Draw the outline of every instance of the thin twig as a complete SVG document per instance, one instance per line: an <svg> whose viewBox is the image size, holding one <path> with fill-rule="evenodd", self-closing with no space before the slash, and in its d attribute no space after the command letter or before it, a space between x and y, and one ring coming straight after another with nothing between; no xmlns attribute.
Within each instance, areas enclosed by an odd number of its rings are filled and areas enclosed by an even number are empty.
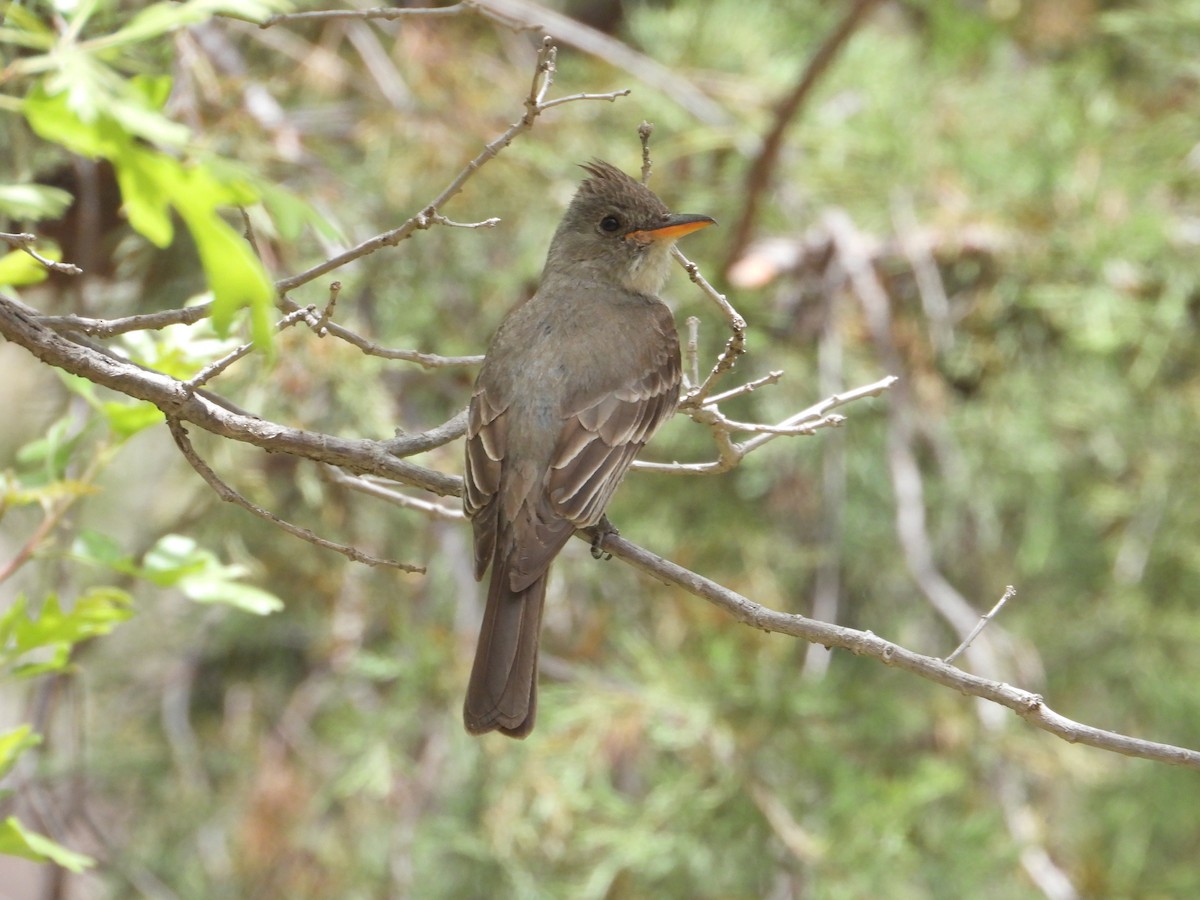
<svg viewBox="0 0 1200 900"><path fill-rule="evenodd" d="M43 513L43 518L30 536L9 561L0 568L0 583L4 582L33 557L52 531L56 528L72 507L85 494L91 492L93 481L109 460L111 450L102 449L95 453L85 471L76 478L77 489L48 504Z"/></svg>
<svg viewBox="0 0 1200 900"><path fill-rule="evenodd" d="M642 159L641 170L641 183L647 184L652 173L652 164L649 143L655 126L644 119L637 130L641 146Z"/></svg>
<svg viewBox="0 0 1200 900"><path fill-rule="evenodd" d="M744 201L741 215L733 230L725 266L726 272L740 258L752 236L762 198L770 186L787 130L812 93L813 89L847 42L879 0L853 0L852 4L834 30L827 36L807 63L792 91L777 107L771 129L764 139L760 150L747 174L742 194Z"/></svg>
<svg viewBox="0 0 1200 900"><path fill-rule="evenodd" d="M632 464L635 469L667 474L715 475L729 471L750 453L780 436L809 434L814 429L838 425L829 415L832 410L867 397L880 395L891 388L898 380L895 376L887 376L875 382L852 390L832 395L806 409L792 415L773 426L758 426L769 429L744 442L734 444L729 437L731 423L717 411L707 406L687 408L683 412L694 420L710 427L718 448L718 460L698 463L659 463L637 460Z"/></svg>
<svg viewBox="0 0 1200 900"><path fill-rule="evenodd" d="M686 321L687 329L686 352L686 372L688 376L688 383L685 389L690 390L699 384L699 357L698 353L700 320L697 316L689 316Z"/></svg>
<svg viewBox="0 0 1200 900"><path fill-rule="evenodd" d="M331 483L377 498L401 507L425 513L435 518L453 521L459 521L465 518L461 506L450 506L401 493L362 476L351 476L334 466L322 466L320 470L323 477Z"/></svg>
<svg viewBox="0 0 1200 900"><path fill-rule="evenodd" d="M316 546L335 551L354 561L374 567L379 565L412 573L424 573L426 568L388 559L377 558L352 547L322 538L307 529L292 524L248 500L222 480L196 452L181 421L173 417L168 417L167 424L178 447L187 461L223 501L230 502L273 524L288 533Z"/></svg>
<svg viewBox="0 0 1200 900"><path fill-rule="evenodd" d="M63 274L74 275L80 274L84 271L80 267L70 263L58 262L47 258L33 249L33 245L38 241L38 236L28 233L6 233L0 232L0 240L8 244L13 248L24 252L46 268Z"/></svg>
<svg viewBox="0 0 1200 900"><path fill-rule="evenodd" d="M620 89L612 92L596 93L581 93L560 97L540 104L539 112L544 111L568 103L585 100L614 102L619 98L631 95L631 89Z"/></svg>
<svg viewBox="0 0 1200 900"><path fill-rule="evenodd" d="M448 227L470 229L491 228L501 223L500 217L492 217L478 222L468 223L462 223L451 220L439 214L436 214L429 219L432 223Z"/></svg>
<svg viewBox="0 0 1200 900"><path fill-rule="evenodd" d="M690 280L700 288L720 309L732 334L712 370L703 382L693 389L681 400L680 408L700 406L717 381L734 367L737 359L745 350L746 322L724 295L717 291L701 274L697 265L689 260L677 247L672 247L672 255L684 269Z"/></svg>
<svg viewBox="0 0 1200 900"><path fill-rule="evenodd" d="M361 10L319 10L275 15L263 21L259 26L264 29L277 25L295 22L347 19L368 20L374 19L387 20L423 17L427 18L450 17L472 12L515 31L541 31L541 25L530 25L488 9L486 4L465 0L452 5L443 7L412 7L400 8L390 7Z"/></svg>
<svg viewBox="0 0 1200 900"><path fill-rule="evenodd" d="M556 41L595 56L615 68L631 74L643 83L660 91L705 125L730 126L734 120L730 113L700 90L676 69L663 64L612 36L535 0L486 0L485 6L493 13L505 16L514 21L538 23L543 31L554 36Z"/></svg>
<svg viewBox="0 0 1200 900"><path fill-rule="evenodd" d="M38 323L63 333L78 332L94 337L107 338L137 330L157 330L177 324L191 325L211 315L211 301L183 308L165 310L153 313L135 315L113 319L100 319L74 315L52 316L39 316Z"/></svg>
<svg viewBox="0 0 1200 900"><path fill-rule="evenodd" d="M243 238L247 241L254 253L255 257L262 261L262 256L258 244L256 234L249 216L248 210L243 206L239 206L238 209L243 222Z"/></svg>
<svg viewBox="0 0 1200 900"><path fill-rule="evenodd" d="M485 146L434 199L421 210L398 227L371 238L296 275L278 280L274 285L281 295L361 257L371 254L384 247L395 246L419 231L439 223L439 210L451 199L461 191L467 180L524 132L530 130L541 113L562 103L580 100L613 100L627 92L616 91L609 94L580 94L551 101L544 100L555 75L557 49L551 38L545 37L540 46L529 92L524 102L525 113L503 133Z"/></svg>
<svg viewBox="0 0 1200 900"><path fill-rule="evenodd" d="M350 344L366 355L381 358L415 363L427 369L479 365L483 360L483 355L477 355L450 357L406 349L384 347L363 337L355 332L334 322L326 320L317 332L319 337L331 336ZM289 298L284 298L279 305L293 310L302 308Z"/></svg>
<svg viewBox="0 0 1200 900"><path fill-rule="evenodd" d="M205 385L215 377L225 371L230 366L253 351L258 346L251 340L242 344L222 357L205 366L200 372L184 383L187 388L193 391ZM315 317L316 311L315 307L310 306L293 311L281 319L276 325L276 330L280 331L293 325L298 321L311 317Z"/></svg>
<svg viewBox="0 0 1200 900"><path fill-rule="evenodd" d="M702 406L707 407L716 405L720 403L752 392L765 385L778 383L785 373L781 370L773 370L766 375L716 395L711 395L703 401Z"/></svg>
<svg viewBox="0 0 1200 900"><path fill-rule="evenodd" d="M1007 602L1015 596L1016 590L1014 586L1008 585L999 600L989 612L981 617L979 621L971 631L955 650L945 658L945 662L950 664L967 649L978 635L1001 610Z"/></svg>
<svg viewBox="0 0 1200 900"><path fill-rule="evenodd" d="M329 332L329 327L342 286L341 282L335 280L329 284L329 300L316 321L310 323L311 330L319 337L325 337Z"/></svg>
<svg viewBox="0 0 1200 900"><path fill-rule="evenodd" d="M723 417L723 425L733 432L764 434L780 436L807 436L822 428L838 427L845 422L845 417L838 415L826 415L795 425L774 425L763 423L753 423L741 422Z"/></svg>

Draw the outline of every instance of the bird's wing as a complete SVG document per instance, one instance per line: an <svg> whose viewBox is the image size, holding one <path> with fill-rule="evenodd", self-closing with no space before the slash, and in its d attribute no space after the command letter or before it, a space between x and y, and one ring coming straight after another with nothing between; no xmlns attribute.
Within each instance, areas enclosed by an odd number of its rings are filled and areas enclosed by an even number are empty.
<svg viewBox="0 0 1200 900"><path fill-rule="evenodd" d="M507 423L505 415L508 406L495 403L483 387L477 387L469 406L467 431L463 502L465 515L474 523L475 579L481 578L492 560L497 538L497 520L495 500L500 488Z"/></svg>
<svg viewBox="0 0 1200 900"><path fill-rule="evenodd" d="M672 415L678 402L680 375L679 347L670 313L663 307L667 319L660 330L663 338L618 385L601 386L587 395L572 399L547 476L545 495L554 513L579 527L595 524L600 519L614 491L639 451L663 422Z"/></svg>
<svg viewBox="0 0 1200 900"><path fill-rule="evenodd" d="M522 591L543 574L573 532L574 526L553 509L546 497L535 489L540 474L536 466L520 467L504 457L508 443L509 407L499 401L483 387L477 386L469 407L463 501L465 514L471 519L474 531L474 570L477 580L482 578L489 565L494 563L497 546L506 556L504 564L509 574L511 591Z"/></svg>

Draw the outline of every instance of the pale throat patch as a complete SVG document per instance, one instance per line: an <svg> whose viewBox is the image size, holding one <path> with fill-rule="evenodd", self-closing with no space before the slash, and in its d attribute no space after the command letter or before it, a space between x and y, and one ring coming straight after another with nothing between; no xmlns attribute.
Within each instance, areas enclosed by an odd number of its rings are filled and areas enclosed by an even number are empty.
<svg viewBox="0 0 1200 900"><path fill-rule="evenodd" d="M651 295L657 295L665 283L669 272L670 252L673 240L648 241L645 251L632 257L630 267L620 274L623 286L635 292Z"/></svg>

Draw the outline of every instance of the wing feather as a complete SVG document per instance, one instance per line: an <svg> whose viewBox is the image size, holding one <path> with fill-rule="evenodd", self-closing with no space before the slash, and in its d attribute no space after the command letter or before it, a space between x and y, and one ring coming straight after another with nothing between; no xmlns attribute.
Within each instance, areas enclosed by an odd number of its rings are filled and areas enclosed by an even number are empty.
<svg viewBox="0 0 1200 900"><path fill-rule="evenodd" d="M497 501L503 470L501 449L504 445L507 422L504 414L508 408L493 403L484 389L477 389L469 405L464 480L463 505L466 516L472 520L474 533L474 570L477 581L482 578L493 557L497 538Z"/></svg>
<svg viewBox="0 0 1200 900"><path fill-rule="evenodd" d="M639 451L662 423L672 415L677 404L680 380L679 349L669 311L663 307L665 317L658 325L663 339L621 384L596 386L589 395L578 399L570 406L546 477L545 492L553 513L580 528L594 524L600 519L612 495Z"/></svg>

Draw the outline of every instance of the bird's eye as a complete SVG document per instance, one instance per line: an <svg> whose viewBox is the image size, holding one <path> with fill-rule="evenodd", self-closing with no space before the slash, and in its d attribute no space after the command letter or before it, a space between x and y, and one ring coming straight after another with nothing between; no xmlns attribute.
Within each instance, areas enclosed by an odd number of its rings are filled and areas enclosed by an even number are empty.
<svg viewBox="0 0 1200 900"><path fill-rule="evenodd" d="M600 228L607 233L616 233L621 227L621 221L617 216L609 214L600 221Z"/></svg>

